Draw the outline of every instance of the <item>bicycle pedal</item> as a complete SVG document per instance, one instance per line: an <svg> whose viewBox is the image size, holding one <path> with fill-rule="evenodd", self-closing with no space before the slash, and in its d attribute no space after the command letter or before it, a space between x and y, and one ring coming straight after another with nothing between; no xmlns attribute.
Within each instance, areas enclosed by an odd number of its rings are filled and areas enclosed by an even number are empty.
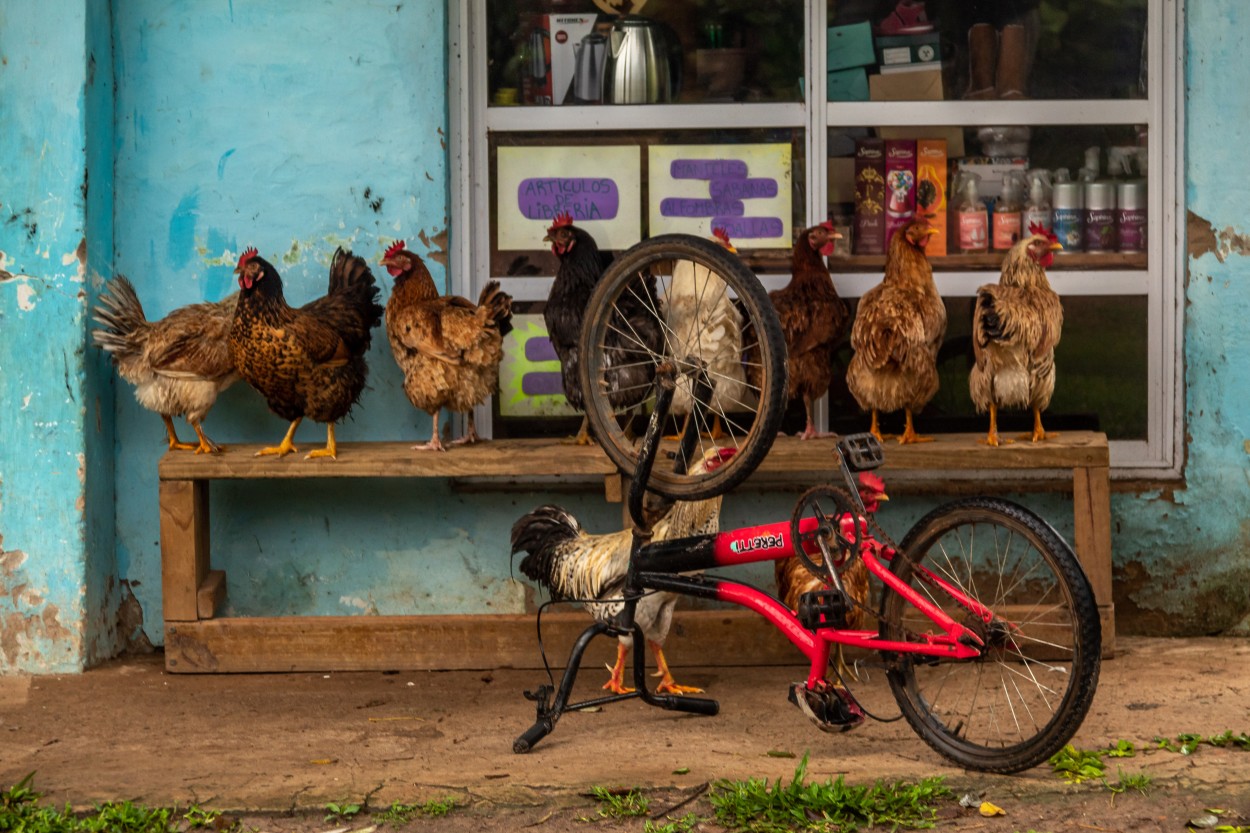
<svg viewBox="0 0 1250 833"><path fill-rule="evenodd" d="M844 628L848 626L847 615L850 609L850 605L845 593L835 588L827 588L822 590L811 591L801 594L797 613L797 617L804 628L814 632L823 628Z"/></svg>
<svg viewBox="0 0 1250 833"><path fill-rule="evenodd" d="M859 433L843 436L838 442L838 448L849 469L855 472L869 471L880 467L884 462L883 450L880 442L870 433Z"/></svg>
<svg viewBox="0 0 1250 833"><path fill-rule="evenodd" d="M805 683L800 682L791 684L788 699L822 731L830 733L840 733L852 730L865 722L866 716L862 709L848 689L830 686L822 690L813 690L808 688Z"/></svg>

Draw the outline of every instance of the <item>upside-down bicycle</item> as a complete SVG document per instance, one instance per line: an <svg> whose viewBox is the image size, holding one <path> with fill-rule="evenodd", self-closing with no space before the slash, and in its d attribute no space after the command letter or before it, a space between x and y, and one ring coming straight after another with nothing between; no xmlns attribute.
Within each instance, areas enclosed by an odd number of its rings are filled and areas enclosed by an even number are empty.
<svg viewBox="0 0 1250 833"><path fill-rule="evenodd" d="M1089 583L1071 547L1047 522L1023 506L995 497L963 498L939 506L919 520L896 546L866 512L852 474L882 465L882 447L870 433L842 437L832 462L842 485L817 486L800 497L790 520L707 535L651 543L645 519L656 515L647 502L700 499L722 494L748 477L772 446L785 403L785 349L775 311L756 276L735 256L717 245L689 235L665 235L642 242L621 255L605 273L592 298L581 341L583 386L591 428L603 449L630 480L628 503L635 531L622 613L611 623L594 623L576 641L558 689L547 685L525 695L537 702L537 721L514 741L514 752L527 752L554 728L562 713L634 697L662 708L712 715L720 708L714 699L653 693L646 688L646 640L633 618L637 601L646 593L664 591L742 606L763 615L811 662L807 678L790 686L789 699L821 729L837 732L863 721L864 715L844 681L830 673L830 653L836 644L877 652L899 709L913 729L937 752L962 766L1007 774L1040 764L1071 739L1091 706L1100 670L1100 620ZM675 273L683 274L682 291L695 287L695 311L731 299L743 320L744 385L730 403L712 396L719 382L694 339L680 337L669 317ZM634 692L569 702L583 653L595 636L634 633ZM690 572L797 556L826 582L826 589L805 595L796 613L772 596L742 582ZM647 430L639 443L626 430L631 418L614 410L607 392L623 359L655 367ZM840 576L856 558L879 583L875 630L847 628L847 613L856 602L845 592ZM641 300L669 335L663 354L645 346L620 310L637 311ZM694 407L677 442L661 439L675 392L684 387ZM714 445L733 445L738 452L713 472L690 472L691 462ZM713 415L727 431L722 441L708 438ZM672 468L655 466L662 450L674 460ZM867 528L881 546L863 546Z"/></svg>

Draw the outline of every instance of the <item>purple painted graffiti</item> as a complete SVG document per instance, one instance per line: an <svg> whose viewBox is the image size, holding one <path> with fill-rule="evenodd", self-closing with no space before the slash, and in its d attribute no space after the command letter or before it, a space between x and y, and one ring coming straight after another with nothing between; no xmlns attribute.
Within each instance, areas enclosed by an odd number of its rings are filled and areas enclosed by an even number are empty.
<svg viewBox="0 0 1250 833"><path fill-rule="evenodd" d="M741 201L698 198L677 198L673 197L662 199L660 207L661 216L670 217L711 217L719 215L732 216L741 216L745 214L745 206Z"/></svg>
<svg viewBox="0 0 1250 833"><path fill-rule="evenodd" d="M748 167L745 161L733 159L678 159L672 161L670 165L670 176L675 179L712 179L745 178L748 172Z"/></svg>
<svg viewBox="0 0 1250 833"><path fill-rule="evenodd" d="M778 183L772 178L742 178L726 179L718 178L709 181L709 190L712 197L718 200L735 200L759 198L775 198L778 193Z"/></svg>
<svg viewBox="0 0 1250 833"><path fill-rule="evenodd" d="M783 236L784 230L784 224L780 218L770 217L740 217L718 216L713 219L713 226L725 228L731 239L752 239L775 238Z"/></svg>
<svg viewBox="0 0 1250 833"><path fill-rule="evenodd" d="M518 185L517 196L518 208L527 219L540 220L549 220L561 213L569 213L575 221L596 220L608 220L616 217L619 209L620 195L617 185L611 178L576 178L543 177L525 179Z"/></svg>
<svg viewBox="0 0 1250 833"><path fill-rule="evenodd" d="M521 382L521 391L526 396L538 396L564 394L560 372L531 372L523 374Z"/></svg>
<svg viewBox="0 0 1250 833"><path fill-rule="evenodd" d="M526 340L524 347L525 358L529 361L536 362L558 360L558 356L548 337L536 336Z"/></svg>

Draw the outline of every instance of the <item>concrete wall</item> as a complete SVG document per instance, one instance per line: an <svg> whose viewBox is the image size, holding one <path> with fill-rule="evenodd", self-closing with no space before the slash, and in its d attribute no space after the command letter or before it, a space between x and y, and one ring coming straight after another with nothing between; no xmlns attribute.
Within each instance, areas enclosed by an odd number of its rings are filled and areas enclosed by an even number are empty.
<svg viewBox="0 0 1250 833"><path fill-rule="evenodd" d="M49 0L36 11L7 3L0 14L0 263L0 575L0 671L63 671L162 640L156 464L166 445L160 419L141 409L86 338L86 310L102 280L119 271L134 279L150 317L234 290L231 268L239 250L253 244L282 271L290 300L299 304L324 292L329 256L341 244L375 261L390 240L404 236L444 283L448 200L446 7L439 1L179 4L168 0ZM1187 487L1113 496L1116 597L1122 630L1159 633L1210 632L1234 626L1250 608L1243 507L1250 492L1246 419L1249 297L1238 289L1246 261L1239 223L1246 204L1246 163L1237 155L1250 124L1240 96L1247 16L1239 0L1190 0L1187 24L1187 190L1191 254L1186 286ZM212 486L214 564L229 573L228 614L429 613L524 610L527 586L509 579L508 530L515 517L544 501L560 501L596 530L619 524L619 507L605 505L597 492L463 494L439 482L222 484ZM408 405L380 330L371 353L371 385L339 439L425 439L430 421ZM277 441L286 427L249 388L238 384L221 397L205 426L218 442ZM726 499L726 524L787 515L793 496L745 493ZM1070 534L1071 500L1024 498ZM886 528L898 534L927 506L919 501L892 502ZM305 448L324 441L323 429L307 423L297 438ZM386 295L391 281L377 268Z"/></svg>

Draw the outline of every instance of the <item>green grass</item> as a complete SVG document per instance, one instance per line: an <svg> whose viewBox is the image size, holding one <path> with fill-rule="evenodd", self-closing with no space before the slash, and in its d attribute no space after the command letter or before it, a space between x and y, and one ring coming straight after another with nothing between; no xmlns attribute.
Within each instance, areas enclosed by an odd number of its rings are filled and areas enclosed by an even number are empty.
<svg viewBox="0 0 1250 833"><path fill-rule="evenodd" d="M718 822L729 829L763 833L786 833L804 830L828 830L853 831L861 827L928 828L935 824L937 802L952 796L940 777L928 778L916 784L897 782L889 784L879 781L870 786L848 786L841 777L821 783L806 783L807 756L805 754L790 782L751 779L746 781L716 781L708 795Z"/></svg>
<svg viewBox="0 0 1250 833"><path fill-rule="evenodd" d="M631 789L627 791L614 790L596 785L591 791L600 804L598 815L604 818L619 819L646 815L649 809L649 800L638 789Z"/></svg>
<svg viewBox="0 0 1250 833"><path fill-rule="evenodd" d="M380 823L404 824L418 817L439 817L447 815L457 806L457 800L453 797L448 797L440 800L431 800L421 804L406 804L398 802L392 803L389 808L377 814L374 819Z"/></svg>

